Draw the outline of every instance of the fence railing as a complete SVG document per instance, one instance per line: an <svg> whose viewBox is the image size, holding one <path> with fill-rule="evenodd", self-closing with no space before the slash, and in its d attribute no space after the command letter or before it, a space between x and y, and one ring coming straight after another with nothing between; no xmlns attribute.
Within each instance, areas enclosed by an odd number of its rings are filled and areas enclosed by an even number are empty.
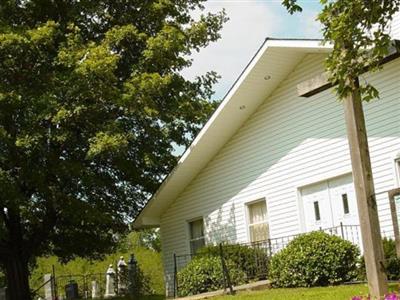
<svg viewBox="0 0 400 300"><path fill-rule="evenodd" d="M56 295L64 300L66 297L66 286L72 282L77 284L78 289L78 293L82 299L88 299L92 298L91 291L92 293L92 281L96 281L98 285L98 292L102 295L104 295L105 291L106 282L106 278L105 274L101 273L95 274L78 274L58 275L56 278L56 286L55 284L56 291Z"/></svg>
<svg viewBox="0 0 400 300"><path fill-rule="evenodd" d="M221 243L219 249L216 253L215 246L213 254L206 251L202 251L198 254L189 253L177 255L173 255L174 266L173 287L173 294L176 298L179 294L179 282L178 273L183 268L196 256L203 255L207 255L220 256L224 273L224 277L229 276L229 271L224 268L226 258L235 257L236 263L242 263L242 268L246 274L248 281L266 279L268 272L268 264L270 257L286 247L292 240L303 233L292 235L268 239L263 241L254 242L229 244ZM359 225L341 225L329 228L320 228L320 230L330 235L338 236L362 248L362 244L360 229ZM242 258L243 253L237 252L235 248L240 247L252 249L250 258L246 253ZM225 285L225 289L232 289L233 286Z"/></svg>
<svg viewBox="0 0 400 300"><path fill-rule="evenodd" d="M38 287L33 289L32 298L37 299L50 299L54 300L61 299L100 299L121 296L139 297L145 291L146 283L141 271L133 254L127 264L122 257L115 265L115 271L113 264L109 265L108 269L103 273L68 274L60 275L56 274L55 268L53 265L51 274L46 274L35 280L34 285Z"/></svg>
<svg viewBox="0 0 400 300"><path fill-rule="evenodd" d="M360 227L359 225L343 225L342 222L339 226L323 229L321 230L331 235L335 235L340 237L345 240L349 241L355 245L360 246L358 247L362 248L362 241Z"/></svg>

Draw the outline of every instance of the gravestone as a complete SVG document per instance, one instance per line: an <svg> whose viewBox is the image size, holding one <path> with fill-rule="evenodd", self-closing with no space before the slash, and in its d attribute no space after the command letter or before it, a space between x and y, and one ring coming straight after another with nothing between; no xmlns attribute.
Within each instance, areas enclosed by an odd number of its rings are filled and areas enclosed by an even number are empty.
<svg viewBox="0 0 400 300"><path fill-rule="evenodd" d="M7 297L6 288L0 288L0 300L7 300Z"/></svg>
<svg viewBox="0 0 400 300"><path fill-rule="evenodd" d="M107 298L114 297L116 296L115 289L115 272L111 264L110 263L109 267L106 272L106 291L104 297Z"/></svg>
<svg viewBox="0 0 400 300"><path fill-rule="evenodd" d="M120 259L117 264L118 268L118 292L121 296L121 294L126 294L127 290L127 264L124 260L124 257L122 256L121 255Z"/></svg>
<svg viewBox="0 0 400 300"><path fill-rule="evenodd" d="M92 280L92 299L97 298L101 297L100 296L100 288L98 282L94 280L93 282Z"/></svg>
<svg viewBox="0 0 400 300"><path fill-rule="evenodd" d="M44 281L45 283L44 288L45 296L45 300L53 300L53 297L55 294L53 280L51 280L52 276L52 274L45 274L44 277Z"/></svg>

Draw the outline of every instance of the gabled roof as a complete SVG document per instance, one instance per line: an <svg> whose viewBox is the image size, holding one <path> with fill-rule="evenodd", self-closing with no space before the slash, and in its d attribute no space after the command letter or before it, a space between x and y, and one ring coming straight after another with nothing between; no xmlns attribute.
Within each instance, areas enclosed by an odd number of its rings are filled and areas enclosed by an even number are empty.
<svg viewBox="0 0 400 300"><path fill-rule="evenodd" d="M220 105L179 160L176 166L163 182L157 191L148 202L134 222L132 227L136 228L160 226L160 217L163 213L206 165L239 129L242 125L289 74L308 53L328 53L332 47L328 45L321 45L321 40L297 39L266 39L255 55L228 92Z"/></svg>

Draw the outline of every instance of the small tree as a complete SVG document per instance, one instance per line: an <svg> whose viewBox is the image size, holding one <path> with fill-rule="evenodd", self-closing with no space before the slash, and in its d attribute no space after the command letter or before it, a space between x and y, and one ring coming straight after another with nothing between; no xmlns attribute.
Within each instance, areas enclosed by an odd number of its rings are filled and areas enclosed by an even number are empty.
<svg viewBox="0 0 400 300"><path fill-rule="evenodd" d="M113 249L120 233L126 231L128 222L133 219L149 194L154 192L162 179L175 165L176 159L173 153L173 145L186 145L214 109L214 105L208 101L217 78L213 71L192 81L183 78L180 71L191 64L189 55L219 38L219 32L225 19L224 13L203 15L197 22L191 17L191 11L201 7L204 0L166 1L160 0L136 1L114 0L27 0L23 1L5 0L0 3L0 263L6 271L11 299L27 300L31 298L28 285L29 265L38 256L52 253L65 260L78 256L96 257Z"/></svg>
<svg viewBox="0 0 400 300"><path fill-rule="evenodd" d="M356 79L367 71L375 71L380 69L382 60L387 56L389 51L391 42L390 33L390 25L396 12L400 10L400 0L390 0L386 1L378 0L337 0L333 1L325 0L319 0L323 8L316 19L322 23L323 42L333 44L333 49L326 61L326 70L329 76L329 81L333 84L340 99L344 99L350 93L355 90L359 90L365 101L369 101L379 96L378 91L368 82L363 82L359 85L355 83ZM297 0L283 0L282 3L288 10L291 14L303 11Z"/></svg>

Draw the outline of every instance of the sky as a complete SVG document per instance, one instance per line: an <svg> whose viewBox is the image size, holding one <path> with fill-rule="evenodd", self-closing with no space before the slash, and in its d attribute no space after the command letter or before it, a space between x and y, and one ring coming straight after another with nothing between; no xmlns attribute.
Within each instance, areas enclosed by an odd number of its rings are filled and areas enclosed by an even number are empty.
<svg viewBox="0 0 400 300"><path fill-rule="evenodd" d="M308 0L298 1L303 8L303 12L291 16L282 5L280 0L208 0L205 4L205 12L217 12L225 9L229 20L224 26L221 32L222 38L192 56L193 61L193 65L182 73L189 79L212 70L217 72L221 77L218 83L214 87L215 92L213 99L219 100L223 98L236 79L267 37L280 38L321 38L320 25L315 19L320 9L319 0Z"/></svg>

